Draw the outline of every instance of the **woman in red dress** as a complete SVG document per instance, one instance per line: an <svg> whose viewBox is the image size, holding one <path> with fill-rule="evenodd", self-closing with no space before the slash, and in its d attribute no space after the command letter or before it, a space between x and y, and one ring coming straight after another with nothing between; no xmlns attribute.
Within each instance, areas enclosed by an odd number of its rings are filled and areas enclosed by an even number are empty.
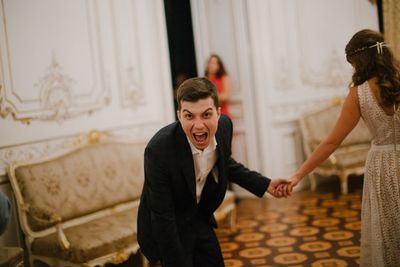
<svg viewBox="0 0 400 267"><path fill-rule="evenodd" d="M231 90L232 92L230 81L227 73L220 57L215 54L211 54L208 60L205 72L205 76L216 86L218 93L219 105L221 108L221 113L228 116L232 118L229 108L229 103L231 95Z"/></svg>

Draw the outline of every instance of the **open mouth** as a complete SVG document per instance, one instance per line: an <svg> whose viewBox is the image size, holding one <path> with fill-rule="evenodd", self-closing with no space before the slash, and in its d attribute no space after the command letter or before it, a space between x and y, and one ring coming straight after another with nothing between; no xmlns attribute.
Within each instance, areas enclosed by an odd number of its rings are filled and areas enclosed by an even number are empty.
<svg viewBox="0 0 400 267"><path fill-rule="evenodd" d="M196 142L202 144L200 143L204 143L207 139L208 133L204 132L202 133L194 133L193 136Z"/></svg>

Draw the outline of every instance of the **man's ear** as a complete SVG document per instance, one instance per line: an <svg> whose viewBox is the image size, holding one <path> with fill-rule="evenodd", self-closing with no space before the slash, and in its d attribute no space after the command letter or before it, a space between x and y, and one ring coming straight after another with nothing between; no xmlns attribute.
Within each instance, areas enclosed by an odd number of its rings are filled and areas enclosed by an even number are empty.
<svg viewBox="0 0 400 267"><path fill-rule="evenodd" d="M181 118L181 115L180 110L177 110L176 112L178 120L182 119Z"/></svg>
<svg viewBox="0 0 400 267"><path fill-rule="evenodd" d="M217 111L218 119L220 118L221 114L221 107L218 107Z"/></svg>

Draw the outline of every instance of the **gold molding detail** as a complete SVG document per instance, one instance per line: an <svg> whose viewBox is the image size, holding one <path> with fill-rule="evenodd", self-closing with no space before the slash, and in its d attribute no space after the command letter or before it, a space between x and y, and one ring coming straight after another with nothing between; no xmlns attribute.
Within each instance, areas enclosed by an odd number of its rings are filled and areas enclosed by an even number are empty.
<svg viewBox="0 0 400 267"><path fill-rule="evenodd" d="M53 56L47 72L34 86L39 88L40 92L40 103L42 110L51 110L52 112L43 118L45 119L58 120L58 121L67 118L69 113L69 110L73 103L71 88L72 84L76 82L66 75L62 73L62 68L56 59L53 52Z"/></svg>
<svg viewBox="0 0 400 267"><path fill-rule="evenodd" d="M125 108L129 108L134 110L140 106L145 105L146 101L143 86L143 78L141 49L140 34L139 28L140 22L136 13L138 8L134 2L128 2L124 7L123 2L119 2L110 2L111 16L112 16L113 26L112 30L115 36L114 41L114 52L117 64L117 78L121 107ZM119 15L114 11L118 8L132 9L134 12L126 17ZM126 20L130 20L132 23L133 31L125 32L123 39L121 30L126 26L122 23ZM129 50L125 49L129 46Z"/></svg>
<svg viewBox="0 0 400 267"><path fill-rule="evenodd" d="M99 11L95 1L90 1L85 5L87 9L87 17L83 23L86 23L89 30L88 43L84 43L94 52L88 58L90 65L90 70L93 75L93 80L90 85L86 85L84 90L91 91L83 95L81 88L76 88L81 85L80 80L76 81L68 75L62 71L62 65L53 51L62 51L63 47L59 46L47 49L53 52L50 63L42 77L37 78L24 84L25 88L21 88L16 79L21 79L22 72L12 73L13 69L11 67L14 62L12 51L10 48L14 46L13 39L8 38L12 29L8 21L13 19L14 13L5 8L4 3L0 3L0 12L3 19L0 23L0 34L4 37L4 41L0 42L2 53L0 60L0 118L18 121L24 124L29 124L34 121L55 121L59 123L72 118L80 116L90 115L96 111L103 109L111 102L110 84L109 75L106 71L102 59L104 51L98 51L102 46L100 37L103 31L100 27ZM24 32L18 34L25 38ZM35 53L35 49L31 52Z"/></svg>

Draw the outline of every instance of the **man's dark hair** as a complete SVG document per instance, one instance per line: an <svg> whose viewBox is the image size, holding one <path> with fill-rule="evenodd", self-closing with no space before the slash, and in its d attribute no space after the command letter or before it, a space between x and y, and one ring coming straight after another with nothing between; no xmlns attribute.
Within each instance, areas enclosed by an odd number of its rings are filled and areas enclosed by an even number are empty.
<svg viewBox="0 0 400 267"><path fill-rule="evenodd" d="M180 85L177 91L177 95L178 109L179 111L181 108L181 101L195 102L201 99L204 99L210 97L213 99L214 105L217 110L219 106L218 101L218 94L215 85L205 77L197 77L195 78L187 79Z"/></svg>

